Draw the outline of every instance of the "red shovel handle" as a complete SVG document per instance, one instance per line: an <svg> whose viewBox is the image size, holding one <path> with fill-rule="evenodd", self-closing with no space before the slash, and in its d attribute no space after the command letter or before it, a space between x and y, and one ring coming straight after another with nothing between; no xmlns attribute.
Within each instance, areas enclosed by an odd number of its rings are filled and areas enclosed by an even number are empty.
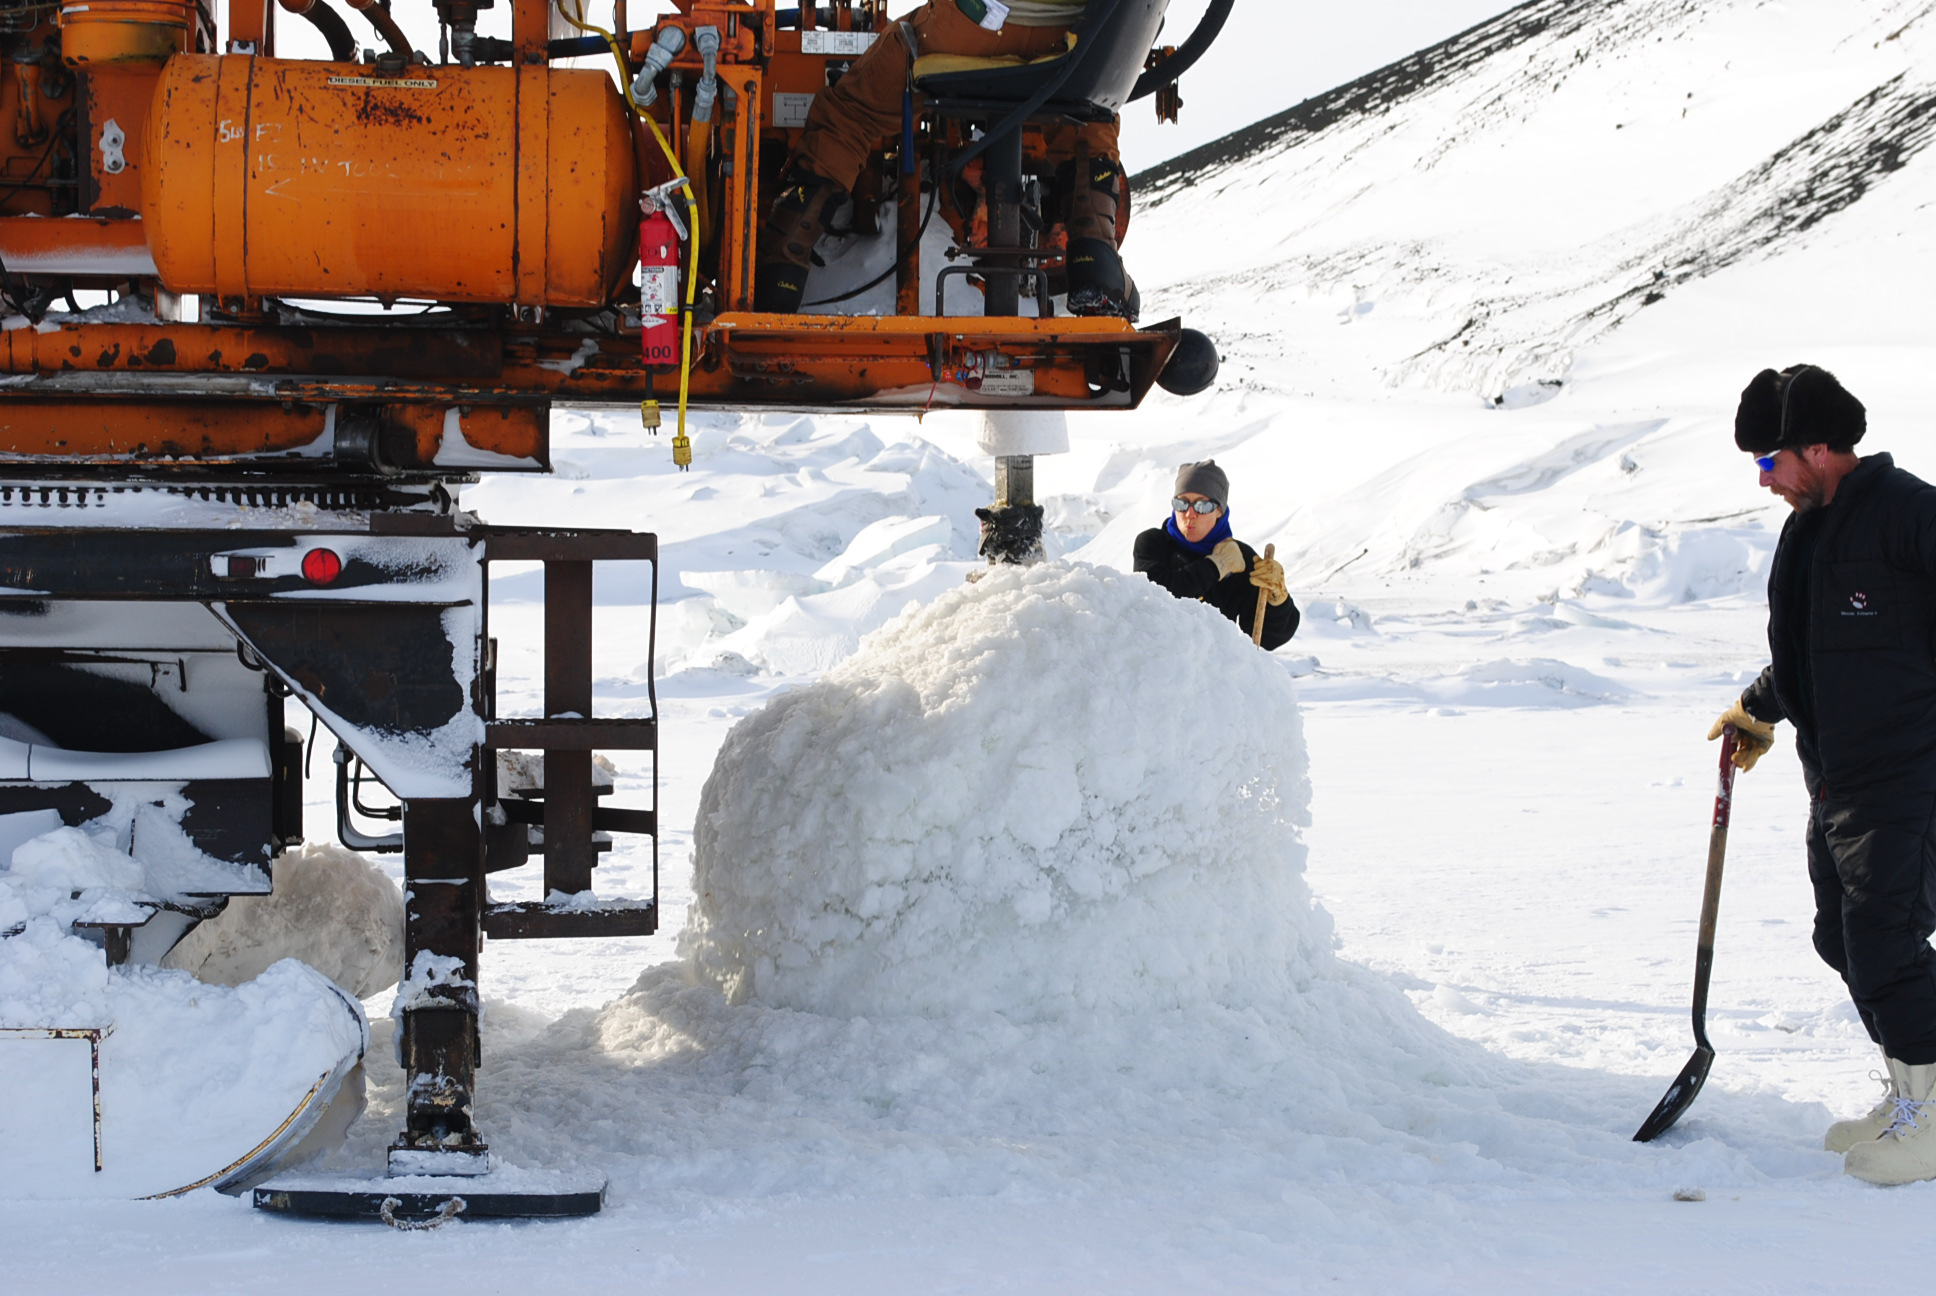
<svg viewBox="0 0 1936 1296"><path fill-rule="evenodd" d="M1736 771L1733 758L1738 746L1736 731L1732 725L1724 730L1719 771L1719 782L1710 837L1706 876L1697 939L1697 954L1693 1006L1694 1029L1697 1042L1702 1048L1710 1048L1705 1031L1706 1007L1712 963L1734 778Z"/></svg>
<svg viewBox="0 0 1936 1296"><path fill-rule="evenodd" d="M1730 724L1724 728L1720 757L1719 780L1714 812L1713 827L1725 832L1729 825L1734 777L1737 769L1733 759L1739 747L1736 728Z"/></svg>

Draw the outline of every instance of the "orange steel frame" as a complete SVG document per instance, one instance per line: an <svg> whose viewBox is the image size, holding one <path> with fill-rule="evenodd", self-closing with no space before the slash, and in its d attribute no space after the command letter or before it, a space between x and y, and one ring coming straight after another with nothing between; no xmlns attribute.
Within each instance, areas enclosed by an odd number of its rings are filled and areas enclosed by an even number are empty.
<svg viewBox="0 0 1936 1296"><path fill-rule="evenodd" d="M82 464L150 471L191 468L307 473L327 464L332 420L374 419L383 471L437 475L438 450L453 428L506 471L547 469L545 419L551 402L627 404L676 396L680 369L643 363L637 309L625 311L630 264L583 263L618 287L596 306L557 305L536 262L611 255L612 219L627 224L625 255L636 257L636 196L672 178L660 143L629 111L632 175L616 179L627 209L600 213L589 191L571 190L583 117L561 116L560 80L542 79L554 12L546 0L511 0L517 118L464 124L503 158L503 184L484 193L474 227L500 217L516 227L510 289L491 299L454 290L423 317L307 313L270 298L168 282L155 259L185 239L225 240L228 285L255 264L301 264L286 213L256 229L245 205L268 203L267 165L290 167L282 184L317 184L315 158L275 159L259 148L248 167L212 170L212 232L149 208L166 169L268 126L275 64L252 70L274 47L273 6L260 0L235 5L224 40L196 0L93 0L62 26L35 10L32 29L0 34L0 51L43 48L39 64L0 59L14 87L0 91L0 287L11 311L106 287L124 299L111 320L54 309L0 331L0 470L48 474ZM1114 318L999 318L916 315L904 274L895 316L759 315L749 308L761 220L760 177L775 174L797 129L773 124L774 95L815 93L840 57L801 51L817 20L812 3L802 6L803 30L778 27L775 0L672 0L677 10L628 35L628 61L642 57L664 22L721 30L720 79L736 95L736 112L717 111L713 142L694 184L708 186L699 280L715 313L694 328L689 392L695 407L1106 408L1138 404L1177 343L1176 321L1141 330ZM427 152L453 120L410 122L414 106L390 84L461 87L478 74L456 67L329 65L327 81L363 96L339 127L348 149L367 139L373 157L419 129ZM169 116L157 90L168 62L115 52L121 29L107 23L117 3L184 13L169 60L203 57L224 86L210 127ZM381 252L387 185L431 184L426 173L373 178L359 208L311 201L317 239ZM683 161L700 58L690 42L672 66L684 82L650 107L654 121ZM475 249L458 230L414 269L457 286ZM835 3L836 27L863 30L884 25L886 0ZM923 128L923 157L938 160L943 142ZM289 300L331 296L320 273L314 294L283 289ZM333 224L360 220L350 243ZM113 126L125 137L117 152L104 144ZM883 193L895 185L882 155Z"/></svg>

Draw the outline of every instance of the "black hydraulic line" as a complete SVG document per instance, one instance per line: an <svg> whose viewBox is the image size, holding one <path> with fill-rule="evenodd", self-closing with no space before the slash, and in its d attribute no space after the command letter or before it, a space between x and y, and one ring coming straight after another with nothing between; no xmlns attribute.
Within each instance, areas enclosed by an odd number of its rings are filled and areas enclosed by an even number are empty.
<svg viewBox="0 0 1936 1296"><path fill-rule="evenodd" d="M323 37L329 46L332 59L338 62L355 62L357 57L357 43L342 16L335 11L326 0L317 0L301 14Z"/></svg>
<svg viewBox="0 0 1936 1296"><path fill-rule="evenodd" d="M384 39L394 53L401 54L407 61L413 58L414 50L407 36L396 21L384 0L348 0L352 7L358 9Z"/></svg>
<svg viewBox="0 0 1936 1296"><path fill-rule="evenodd" d="M38 315L15 292L16 286L25 287L24 281L18 281L2 260L0 260L0 304L13 308L12 312L29 318L36 326L44 316L44 307ZM64 131L70 126L71 113L63 113L59 129L51 133L46 147L27 176L0 194L0 205L4 203L38 176L61 143ZM67 293L71 299L72 291L71 284Z"/></svg>
<svg viewBox="0 0 1936 1296"><path fill-rule="evenodd" d="M930 190L928 207L915 241L906 254L896 258L894 263L885 271L869 282L842 294L804 304L815 307L843 303L858 297L870 291L898 273L904 263L913 258L917 253L937 208L939 185L935 184Z"/></svg>
<svg viewBox="0 0 1936 1296"><path fill-rule="evenodd" d="M1129 95L1129 102L1141 99L1171 84L1194 64L1218 37L1234 5L1235 0L1212 0L1192 33L1172 55L1141 75Z"/></svg>

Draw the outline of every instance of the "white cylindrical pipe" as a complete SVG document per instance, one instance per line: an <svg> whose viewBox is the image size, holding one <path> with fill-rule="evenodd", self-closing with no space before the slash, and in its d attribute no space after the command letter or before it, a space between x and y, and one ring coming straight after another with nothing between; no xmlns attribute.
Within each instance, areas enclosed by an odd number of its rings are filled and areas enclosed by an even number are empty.
<svg viewBox="0 0 1936 1296"><path fill-rule="evenodd" d="M1066 414L1059 410L1019 409L984 411L984 424L978 445L983 452L998 457L1067 453L1070 447Z"/></svg>

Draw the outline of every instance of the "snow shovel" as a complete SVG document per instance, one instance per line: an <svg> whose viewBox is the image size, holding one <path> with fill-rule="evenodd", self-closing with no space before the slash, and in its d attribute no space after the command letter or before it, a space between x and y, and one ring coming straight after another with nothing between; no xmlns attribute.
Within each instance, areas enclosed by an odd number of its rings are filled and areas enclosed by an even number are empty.
<svg viewBox="0 0 1936 1296"><path fill-rule="evenodd" d="M1737 745L1735 728L1725 728L1720 755L1719 783L1715 803L1698 936L1692 1010L1695 1051L1636 1134L1633 1141L1648 1143L1669 1129L1691 1105L1704 1085L1715 1054L1705 1032L1705 1019L1735 768L1733 760Z"/></svg>
<svg viewBox="0 0 1936 1296"><path fill-rule="evenodd" d="M1267 591L1260 588L1253 620L1253 628L1251 634L1254 645L1261 646L1268 595ZM1274 561L1274 544L1267 544L1264 556L1265 561Z"/></svg>

